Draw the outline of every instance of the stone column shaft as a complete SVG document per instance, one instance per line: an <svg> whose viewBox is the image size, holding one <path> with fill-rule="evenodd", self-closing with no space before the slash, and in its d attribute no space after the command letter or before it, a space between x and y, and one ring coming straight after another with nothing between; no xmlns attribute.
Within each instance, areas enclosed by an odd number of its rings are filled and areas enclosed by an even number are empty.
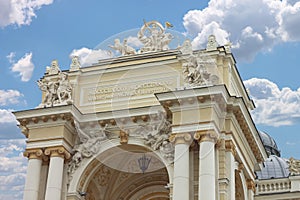
<svg viewBox="0 0 300 200"><path fill-rule="evenodd" d="M226 142L225 140L226 154L227 166L227 170L229 181L229 199L234 200L235 198L235 160L236 150L234 145L232 141L231 140L227 140Z"/></svg>
<svg viewBox="0 0 300 200"><path fill-rule="evenodd" d="M40 178L42 163L42 157L43 153L42 150L38 149L39 150L29 150L24 152L24 156L28 157L29 158L27 170L26 183L25 183L23 199L26 200L38 200L39 190L40 182Z"/></svg>
<svg viewBox="0 0 300 200"><path fill-rule="evenodd" d="M185 199L188 200L189 198L189 149L190 143L192 138L191 138L190 134L184 134L180 133L175 135L175 134L171 136L171 142L175 143L175 147L174 166L173 187L173 200L181 200Z"/></svg>
<svg viewBox="0 0 300 200"><path fill-rule="evenodd" d="M57 147L55 148L50 148L45 150L45 155L50 155L50 161L48 175L47 184L46 189L45 200L60 200L61 198L62 184L63 178L64 164L64 160L70 158L70 154L62 147Z"/></svg>
<svg viewBox="0 0 300 200"><path fill-rule="evenodd" d="M217 136L214 132L210 133L212 132L206 133L208 132L200 133L202 132L197 132L194 136L195 139L198 140L199 144L199 178L198 199L201 200L215 200L216 198L216 189L215 184L216 186L215 169L216 171L215 162L215 145L217 137Z"/></svg>

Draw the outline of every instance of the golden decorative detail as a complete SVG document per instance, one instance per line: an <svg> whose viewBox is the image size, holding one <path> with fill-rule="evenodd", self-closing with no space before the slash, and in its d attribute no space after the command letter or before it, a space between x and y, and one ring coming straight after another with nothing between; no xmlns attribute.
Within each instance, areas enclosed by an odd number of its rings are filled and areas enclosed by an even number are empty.
<svg viewBox="0 0 300 200"><path fill-rule="evenodd" d="M232 140L226 140L225 143L225 147L226 151L231 151L234 156L236 156L237 152L236 153L236 148Z"/></svg>
<svg viewBox="0 0 300 200"><path fill-rule="evenodd" d="M71 158L71 154L63 147L62 146L60 147L50 147L48 148L44 151L45 155L52 157L59 157L63 158L67 160Z"/></svg>
<svg viewBox="0 0 300 200"><path fill-rule="evenodd" d="M252 190L254 193L256 189L255 185L255 182L251 179L247 179L246 182L248 190Z"/></svg>
<svg viewBox="0 0 300 200"><path fill-rule="evenodd" d="M137 121L137 117L132 117L131 119L135 124Z"/></svg>
<svg viewBox="0 0 300 200"><path fill-rule="evenodd" d="M128 142L128 133L125 132L121 130L120 131L119 135L120 139L120 143L123 144L127 144Z"/></svg>
<svg viewBox="0 0 300 200"><path fill-rule="evenodd" d="M32 120L35 124L38 123L39 119L35 117L33 117Z"/></svg>
<svg viewBox="0 0 300 200"><path fill-rule="evenodd" d="M104 120L100 120L99 123L101 126L102 127L103 127L107 124L106 123Z"/></svg>
<svg viewBox="0 0 300 200"><path fill-rule="evenodd" d="M44 155L44 154L42 150L43 149L27 149L24 153L23 151L23 156L28 158L29 159L42 159Z"/></svg>
<svg viewBox="0 0 300 200"><path fill-rule="evenodd" d="M217 139L217 141L215 145L216 148L218 149L222 148L224 141L224 139ZM224 148L224 147L223 146L223 148Z"/></svg>
<svg viewBox="0 0 300 200"><path fill-rule="evenodd" d="M206 97L200 96L198 97L197 97L199 102L202 103L204 103L206 99L204 98Z"/></svg>
<svg viewBox="0 0 300 200"><path fill-rule="evenodd" d="M113 119L111 119L110 122L112 125L116 125L116 121Z"/></svg>
<svg viewBox="0 0 300 200"><path fill-rule="evenodd" d="M58 120L57 119L57 116L55 115L51 115L51 119L54 121Z"/></svg>
<svg viewBox="0 0 300 200"><path fill-rule="evenodd" d="M192 142L192 138L190 134L188 133L178 133L176 134L171 134L169 138L169 141L176 144L185 144L190 143Z"/></svg>
<svg viewBox="0 0 300 200"><path fill-rule="evenodd" d="M41 118L43 122L47 122L48 121L48 117L45 116L41 117Z"/></svg>
<svg viewBox="0 0 300 200"><path fill-rule="evenodd" d="M19 120L20 124L20 125L25 126L30 123L29 122L27 119L21 119L23 120Z"/></svg>
<svg viewBox="0 0 300 200"><path fill-rule="evenodd" d="M25 126L27 125L23 125L22 124L18 125L21 130L21 131L25 136L27 139L29 134L29 129Z"/></svg>
<svg viewBox="0 0 300 200"><path fill-rule="evenodd" d="M241 163L239 163L237 171L240 173L244 168L244 165Z"/></svg>
<svg viewBox="0 0 300 200"><path fill-rule="evenodd" d="M149 121L148 120L148 116L144 115L140 118L145 122Z"/></svg>
<svg viewBox="0 0 300 200"><path fill-rule="evenodd" d="M218 138L218 136L216 132L212 131L197 131L194 135L194 139L198 141L198 143L205 142L203 141L208 141L216 143Z"/></svg>

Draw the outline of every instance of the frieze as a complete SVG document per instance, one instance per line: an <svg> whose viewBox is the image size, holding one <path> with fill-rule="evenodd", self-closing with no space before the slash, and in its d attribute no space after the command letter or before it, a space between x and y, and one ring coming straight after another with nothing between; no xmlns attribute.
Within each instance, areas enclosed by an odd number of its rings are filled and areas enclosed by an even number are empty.
<svg viewBox="0 0 300 200"><path fill-rule="evenodd" d="M123 99L129 98L150 95L156 93L166 92L169 91L177 86L177 77L170 77L172 78L161 80L151 80L129 83L123 83L112 85L103 85L96 87L82 87L81 90L82 97L81 98L81 106L86 105L104 102L113 99L120 99L125 98Z"/></svg>

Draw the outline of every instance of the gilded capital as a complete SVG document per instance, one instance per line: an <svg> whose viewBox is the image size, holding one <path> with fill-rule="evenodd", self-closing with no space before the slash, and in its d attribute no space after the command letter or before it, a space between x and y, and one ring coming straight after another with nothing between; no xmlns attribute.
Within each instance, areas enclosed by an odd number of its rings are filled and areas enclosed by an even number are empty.
<svg viewBox="0 0 300 200"><path fill-rule="evenodd" d="M68 160L69 158L70 160L71 154L63 147L49 147L51 148L47 148L45 151L45 155L52 157L60 157Z"/></svg>
<svg viewBox="0 0 300 200"><path fill-rule="evenodd" d="M246 182L248 190L252 190L254 193L256 188L255 187L255 182L251 179L247 179Z"/></svg>
<svg viewBox="0 0 300 200"><path fill-rule="evenodd" d="M26 150L23 154L23 156L28 158L29 159L42 159L44 155L43 151L41 150L43 149L30 149Z"/></svg>
<svg viewBox="0 0 300 200"><path fill-rule="evenodd" d="M179 133L175 134L171 134L169 138L170 142L174 143L175 145L178 144L190 144L192 140L192 138L190 134L188 133Z"/></svg>
<svg viewBox="0 0 300 200"><path fill-rule="evenodd" d="M236 156L236 148L232 140L226 140L225 143L225 147L226 151L228 151L232 152L233 155Z"/></svg>
<svg viewBox="0 0 300 200"><path fill-rule="evenodd" d="M197 131L194 135L194 139L198 141L198 143L200 143L206 141L212 142L215 143L217 142L218 136L216 132L212 131Z"/></svg>

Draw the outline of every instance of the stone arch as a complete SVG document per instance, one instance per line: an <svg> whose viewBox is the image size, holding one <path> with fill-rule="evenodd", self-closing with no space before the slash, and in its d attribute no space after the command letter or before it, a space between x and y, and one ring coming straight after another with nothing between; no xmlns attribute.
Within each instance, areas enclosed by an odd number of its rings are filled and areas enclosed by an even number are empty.
<svg viewBox="0 0 300 200"><path fill-rule="evenodd" d="M246 187L246 183L244 175L242 171L240 172L237 170L235 170L235 200L246 200L247 198Z"/></svg>
<svg viewBox="0 0 300 200"><path fill-rule="evenodd" d="M168 190L164 188L168 183L172 183L172 168L159 152L153 150L144 144L144 140L138 139L132 139L125 145L120 145L118 138L113 140L106 141L101 145L101 149L98 154L90 158L83 161L78 169L74 173L69 185L68 193L68 197L74 196L78 196L78 192L84 192L88 193L93 191L89 191L89 187L93 187L92 185L97 183L91 183L96 181L94 177L98 175L102 172L106 172L111 171L110 174L114 174L114 179L118 179L122 176L126 176L126 173L123 173L124 169L115 169L106 162L105 159L106 158L113 156L112 150L116 149L123 150L127 148L128 152L130 152L133 146L134 151L140 151L140 153L146 153L147 156L149 154L154 157L151 160L151 165L155 160L156 164L162 165L157 170L153 169L147 174L148 172L139 177L138 173L135 171L136 174L130 178L130 182L141 182L137 184L143 187L135 187L130 191L123 191L122 195L120 194L118 198L123 195L125 199L129 199L134 198L139 193L143 195L138 198L148 200L154 199L150 196L156 196L155 200L156 199L168 199ZM150 184L142 183L147 177L154 177ZM120 183L118 186L114 185L109 185L111 187L128 188L128 183L126 187ZM105 185L105 177L102 177L102 179L98 185ZM152 190L158 187L155 186L159 186L165 190ZM108 199L113 199L118 197L105 197ZM131 170L136 170L137 163L136 166ZM104 159L104 163L100 162L102 161L99 161ZM130 162L127 160L127 164ZM113 194L117 194L115 191ZM126 161L126 157L124 160ZM90 198L91 200L94 198Z"/></svg>

